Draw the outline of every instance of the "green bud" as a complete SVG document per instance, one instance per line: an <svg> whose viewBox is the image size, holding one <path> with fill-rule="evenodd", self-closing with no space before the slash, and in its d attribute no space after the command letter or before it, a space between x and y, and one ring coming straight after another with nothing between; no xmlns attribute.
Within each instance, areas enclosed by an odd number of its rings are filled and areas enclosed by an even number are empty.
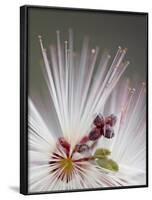
<svg viewBox="0 0 152 200"><path fill-rule="evenodd" d="M119 166L118 165L114 160L110 159L108 161L109 165L111 165L112 169L112 171L118 171L119 170Z"/></svg>
<svg viewBox="0 0 152 200"><path fill-rule="evenodd" d="M111 153L108 149L100 148L101 149L97 149L94 155L95 158L103 158L101 159L105 158L111 154Z"/></svg>
<svg viewBox="0 0 152 200"><path fill-rule="evenodd" d="M96 162L100 167L107 169L111 171L117 172L119 169L119 167L117 163L111 159L105 158L101 159L97 159Z"/></svg>

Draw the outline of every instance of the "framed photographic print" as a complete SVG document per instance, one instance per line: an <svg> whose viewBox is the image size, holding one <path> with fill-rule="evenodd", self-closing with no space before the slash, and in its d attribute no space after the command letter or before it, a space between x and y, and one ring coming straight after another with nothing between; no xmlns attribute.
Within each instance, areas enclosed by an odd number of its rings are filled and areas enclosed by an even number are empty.
<svg viewBox="0 0 152 200"><path fill-rule="evenodd" d="M62 192L114 189L140 187L148 187L148 181L148 97L148 13L127 12L84 9L65 8L34 6L22 6L20 10L20 94L20 190L21 194L34 194Z"/></svg>

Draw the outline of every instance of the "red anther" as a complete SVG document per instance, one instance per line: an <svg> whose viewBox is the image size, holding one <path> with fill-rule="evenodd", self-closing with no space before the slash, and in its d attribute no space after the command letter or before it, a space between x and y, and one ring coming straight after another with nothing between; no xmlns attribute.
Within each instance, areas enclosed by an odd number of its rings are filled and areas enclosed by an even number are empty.
<svg viewBox="0 0 152 200"><path fill-rule="evenodd" d="M82 153L89 150L89 146L85 144L79 144L77 145L76 146L77 152Z"/></svg>
<svg viewBox="0 0 152 200"><path fill-rule="evenodd" d="M65 149L67 154L69 155L70 149L70 144L62 137L57 140L59 140L59 144Z"/></svg>
<svg viewBox="0 0 152 200"><path fill-rule="evenodd" d="M89 134L89 140L94 141L100 138L102 134L101 133L101 129L99 128L94 128Z"/></svg>
<svg viewBox="0 0 152 200"><path fill-rule="evenodd" d="M111 114L110 116L106 117L105 122L105 123L111 125L109 126L114 126L115 125L117 121L117 117L115 115Z"/></svg>
<svg viewBox="0 0 152 200"><path fill-rule="evenodd" d="M108 124L106 124L104 128L105 131L103 135L105 135L103 136L109 139L113 137L114 137L114 131L112 127Z"/></svg>
<svg viewBox="0 0 152 200"><path fill-rule="evenodd" d="M102 115L97 115L93 122L95 126L99 128L99 127L103 127L104 125L104 119Z"/></svg>
<svg viewBox="0 0 152 200"><path fill-rule="evenodd" d="M89 137L87 136L85 136L81 139L80 144L84 144L88 142L89 141Z"/></svg>

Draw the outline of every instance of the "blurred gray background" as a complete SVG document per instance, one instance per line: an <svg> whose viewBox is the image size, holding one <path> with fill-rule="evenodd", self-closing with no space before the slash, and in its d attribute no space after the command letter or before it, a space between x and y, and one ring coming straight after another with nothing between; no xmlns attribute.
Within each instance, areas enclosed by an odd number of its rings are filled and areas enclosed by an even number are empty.
<svg viewBox="0 0 152 200"><path fill-rule="evenodd" d="M32 67L32 72L37 70L41 57L41 53L37 36L42 34L43 38L44 44L46 48L52 43L56 43L56 30L60 30L63 41L68 38L68 29L72 27L74 34L74 44L75 48L81 48L83 39L85 35L89 36L91 41L92 46L98 45L101 49L105 49L109 50L112 56L116 51L118 46L126 47L128 50L126 58L130 60L130 65L127 70L129 76L136 75L140 77L141 79L145 79L146 61L146 19L145 15L113 13L107 12L96 12L83 11L63 10L59 10L36 8L30 8L29 13L29 44L30 70Z"/></svg>

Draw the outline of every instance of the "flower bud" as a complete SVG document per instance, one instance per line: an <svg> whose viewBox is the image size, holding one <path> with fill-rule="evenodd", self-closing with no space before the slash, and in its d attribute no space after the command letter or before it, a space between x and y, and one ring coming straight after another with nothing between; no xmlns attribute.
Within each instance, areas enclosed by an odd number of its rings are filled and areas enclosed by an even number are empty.
<svg viewBox="0 0 152 200"><path fill-rule="evenodd" d="M89 150L89 146L85 144L79 144L77 145L76 146L77 152L81 153Z"/></svg>
<svg viewBox="0 0 152 200"><path fill-rule="evenodd" d="M69 154L70 148L70 144L62 137L58 139L60 145L65 149L67 154Z"/></svg>
<svg viewBox="0 0 152 200"><path fill-rule="evenodd" d="M100 138L102 134L101 133L101 132L100 128L94 128L89 134L89 140L94 141Z"/></svg>
<svg viewBox="0 0 152 200"><path fill-rule="evenodd" d="M104 119L102 115L97 115L93 122L95 126L99 128L99 127L103 127L104 125Z"/></svg>
<svg viewBox="0 0 152 200"><path fill-rule="evenodd" d="M88 143L87 142L89 141L89 137L87 136L85 136L81 139L80 144Z"/></svg>
<svg viewBox="0 0 152 200"><path fill-rule="evenodd" d="M114 131L112 127L108 124L106 124L104 128L104 137L109 138L109 139L113 137L114 137Z"/></svg>
<svg viewBox="0 0 152 200"><path fill-rule="evenodd" d="M117 117L113 114L109 115L111 116L106 117L105 122L105 123L111 125L109 126L114 126L115 125L117 121Z"/></svg>

